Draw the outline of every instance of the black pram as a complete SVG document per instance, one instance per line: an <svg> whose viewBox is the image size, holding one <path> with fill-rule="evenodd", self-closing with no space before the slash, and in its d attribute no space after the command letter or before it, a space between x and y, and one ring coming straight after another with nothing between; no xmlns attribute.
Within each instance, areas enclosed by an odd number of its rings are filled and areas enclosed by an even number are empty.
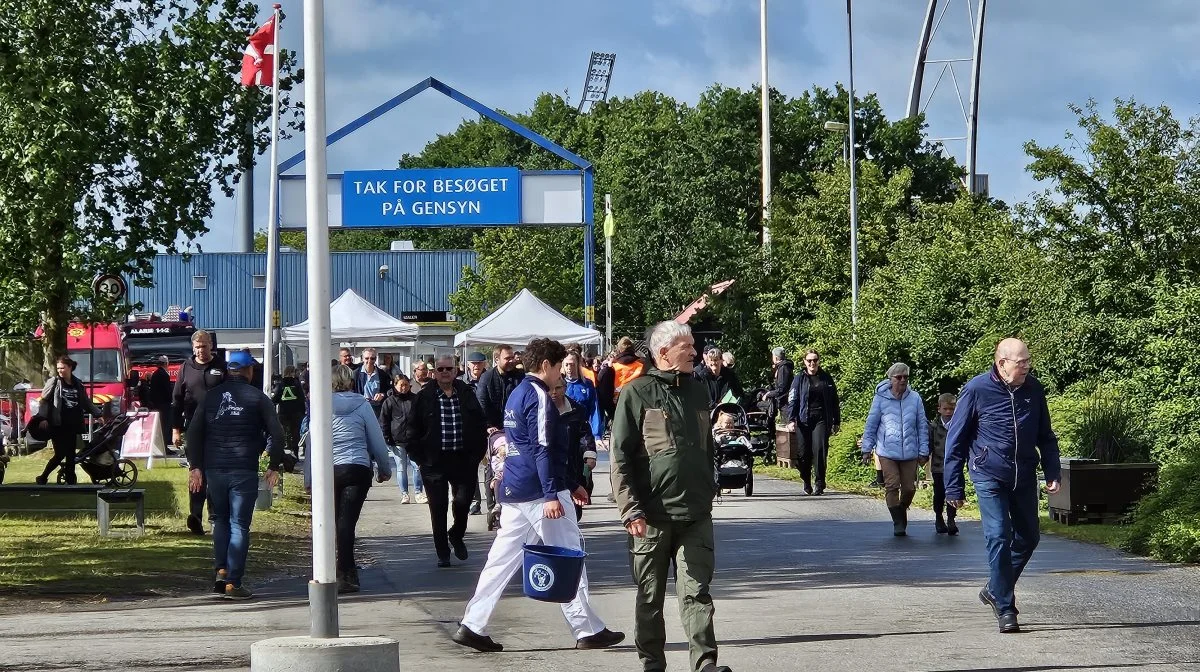
<svg viewBox="0 0 1200 672"><path fill-rule="evenodd" d="M140 410L120 415L109 422L94 428L91 440L85 442L84 448L75 455L74 462L91 480L93 484L102 484L110 487L128 489L134 486L138 477L138 468L132 460L121 458L122 439L133 422L147 413ZM65 472L60 469L58 479L60 483L65 483Z"/></svg>
<svg viewBox="0 0 1200 672"><path fill-rule="evenodd" d="M716 476L719 496L721 490L732 489L744 489L745 496L753 496L753 472L754 452L746 412L741 406L733 403L723 403L714 408L711 414L716 460Z"/></svg>

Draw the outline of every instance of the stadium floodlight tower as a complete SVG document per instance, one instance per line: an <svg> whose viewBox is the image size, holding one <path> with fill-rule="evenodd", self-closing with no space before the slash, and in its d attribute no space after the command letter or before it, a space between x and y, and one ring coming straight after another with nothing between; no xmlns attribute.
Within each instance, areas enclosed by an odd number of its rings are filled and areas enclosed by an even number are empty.
<svg viewBox="0 0 1200 672"><path fill-rule="evenodd" d="M949 132L940 121L929 123L934 130L933 140L945 146L947 142L965 142L963 158L966 169L964 183L971 193L987 195L988 189L987 174L978 174L977 167L978 115L981 63L986 0L928 0L918 45L908 101L907 116L912 117L925 112L947 73L955 91L965 126L965 136ZM928 59L930 48L946 15L954 5L964 6L966 19L970 29L970 54L957 53L952 57ZM927 65L940 66L936 79L922 102L922 97ZM965 63L970 65L968 100L964 101L963 91L958 76ZM953 46L953 35L945 40Z"/></svg>
<svg viewBox="0 0 1200 672"><path fill-rule="evenodd" d="M606 100L609 87L615 63L616 53L591 52L583 93L576 111L582 113L596 102L601 102Z"/></svg>

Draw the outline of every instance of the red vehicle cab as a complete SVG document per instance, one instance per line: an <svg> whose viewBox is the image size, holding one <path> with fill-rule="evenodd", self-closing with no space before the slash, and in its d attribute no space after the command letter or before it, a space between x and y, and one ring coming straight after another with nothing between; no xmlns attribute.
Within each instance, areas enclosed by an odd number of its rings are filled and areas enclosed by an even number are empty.
<svg viewBox="0 0 1200 672"><path fill-rule="evenodd" d="M167 370L173 383L176 380L183 363L192 355L191 337L197 330L194 323L181 319L177 321L163 321L156 315L119 325L128 362L128 370L137 371L139 379L147 380L157 367L159 358L166 355L168 361Z"/></svg>
<svg viewBox="0 0 1200 672"><path fill-rule="evenodd" d="M125 374L127 362L119 328L115 323L91 325L72 323L67 328L67 355L78 364L73 375L82 381L89 392L93 402L104 411L114 414L120 413L128 408L125 384ZM26 391L25 423L38 412L41 388ZM40 327L35 337L41 338L42 334Z"/></svg>

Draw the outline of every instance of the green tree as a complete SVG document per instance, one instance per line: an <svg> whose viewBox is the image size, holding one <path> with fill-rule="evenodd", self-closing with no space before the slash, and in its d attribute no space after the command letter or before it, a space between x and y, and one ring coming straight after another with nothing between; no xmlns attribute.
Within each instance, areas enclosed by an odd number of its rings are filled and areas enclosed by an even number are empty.
<svg viewBox="0 0 1200 672"><path fill-rule="evenodd" d="M214 205L210 187L220 183L229 196L248 139L245 128L257 123L252 142L260 150L267 146L269 108L261 91L242 89L236 77L247 36L256 28L256 4L238 0L143 0L136 3L100 0L65 3L48 0L0 0L0 237L0 307L8 337L26 337L40 322L45 328L44 354L48 369L55 355L65 350L67 324L71 319L110 320L116 310L90 304L91 280L99 272L126 273L148 282L153 256L162 248L175 252L201 233ZM290 71L293 58L280 61L284 74ZM290 89L291 80L283 79L280 91Z"/></svg>

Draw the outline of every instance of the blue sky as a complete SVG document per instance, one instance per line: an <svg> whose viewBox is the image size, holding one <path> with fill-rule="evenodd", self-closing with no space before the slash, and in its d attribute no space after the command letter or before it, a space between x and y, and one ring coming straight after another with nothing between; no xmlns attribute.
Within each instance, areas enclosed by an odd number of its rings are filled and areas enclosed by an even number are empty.
<svg viewBox="0 0 1200 672"><path fill-rule="evenodd" d="M591 50L617 53L610 95L627 96L651 88L692 103L709 84L748 87L759 79L759 1L745 0L330 0L326 5L327 101L330 132L428 76L436 77L491 107L522 112L541 91L567 93L573 102L579 98ZM1167 103L1182 120L1196 115L1200 59L1193 40L1200 31L1200 3L1187 0L991 0L986 21L980 108L979 171L989 173L992 195L1015 203L1040 189L1025 171L1024 141L1058 144L1075 122L1066 105L1096 98L1108 110L1114 97L1132 97L1149 104ZM770 83L787 95L797 95L815 84L828 87L848 79L845 4L840 0L768 0ZM890 118L904 115L917 40L927 0L855 0L855 92L877 92ZM470 111L433 92L426 92L330 148L329 170L393 168L402 152L417 152L440 133L451 132ZM950 3L928 58L953 58L970 55L967 0L941 0ZM951 80L945 78L928 104L932 135L947 137L966 134ZM235 202L220 196L209 233L199 241L206 251L232 250ZM283 47L302 51L302 0L284 0ZM268 181L265 155L256 172L256 228L265 228ZM297 137L281 145L281 159L301 149L304 139ZM965 95L970 76L965 63L955 70ZM947 149L962 159L962 143L950 142Z"/></svg>

